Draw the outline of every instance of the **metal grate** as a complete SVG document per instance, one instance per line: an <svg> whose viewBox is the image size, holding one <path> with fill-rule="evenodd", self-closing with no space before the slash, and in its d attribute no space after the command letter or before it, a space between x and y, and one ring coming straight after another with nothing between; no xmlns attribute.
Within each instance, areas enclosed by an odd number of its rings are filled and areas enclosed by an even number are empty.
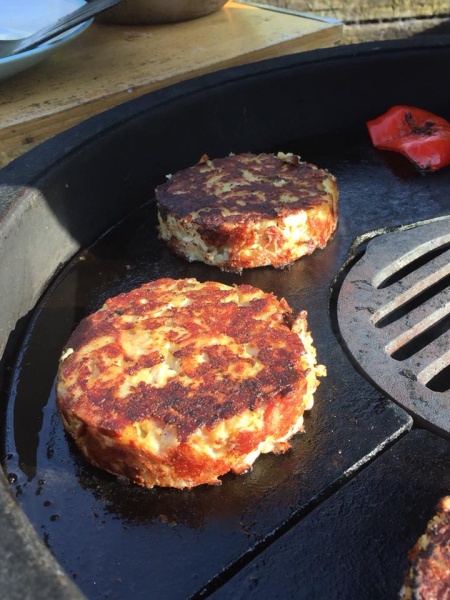
<svg viewBox="0 0 450 600"><path fill-rule="evenodd" d="M339 291L337 310L339 330L345 346L369 379L415 417L419 423L450 437L450 219L446 218L377 236L369 242L363 256L348 272Z"/></svg>

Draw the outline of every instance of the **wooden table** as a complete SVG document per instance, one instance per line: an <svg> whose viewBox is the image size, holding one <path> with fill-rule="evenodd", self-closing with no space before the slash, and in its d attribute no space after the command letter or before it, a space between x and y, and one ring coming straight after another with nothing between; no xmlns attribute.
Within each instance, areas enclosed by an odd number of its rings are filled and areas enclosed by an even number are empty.
<svg viewBox="0 0 450 600"><path fill-rule="evenodd" d="M342 25L339 21L283 10L231 1L221 10L211 15L187 22L155 26L112 25L95 22L83 33L37 66L2 82L0 86L0 168L39 143L95 114L156 89L202 74L220 69L280 55L339 44L342 34Z"/></svg>

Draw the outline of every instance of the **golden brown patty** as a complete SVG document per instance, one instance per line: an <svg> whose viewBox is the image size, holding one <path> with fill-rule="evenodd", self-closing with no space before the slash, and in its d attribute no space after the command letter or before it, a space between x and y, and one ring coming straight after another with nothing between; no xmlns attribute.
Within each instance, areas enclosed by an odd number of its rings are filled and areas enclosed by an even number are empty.
<svg viewBox="0 0 450 600"><path fill-rule="evenodd" d="M400 595L403 600L441 600L450 599L450 497L443 497L438 505L436 515L429 521L425 532L419 539L409 554L411 567Z"/></svg>
<svg viewBox="0 0 450 600"><path fill-rule="evenodd" d="M295 154L245 154L210 160L205 156L197 165L174 174L167 182L156 189L160 237L178 254L190 261L197 260L231 271L240 271L244 268L271 265L275 267L283 267L318 248L324 247L337 226L338 194L336 179L327 171L301 161Z"/></svg>
<svg viewBox="0 0 450 600"><path fill-rule="evenodd" d="M307 328L305 311L295 317L285 301L248 285L231 287L214 282L200 283L194 279L158 279L132 291L107 300L102 309L83 320L70 338L61 358L57 384L57 401L64 425L88 460L95 465L142 485L188 488L205 483L221 483L217 478L231 470L238 473L247 470L261 452L282 452L289 448L288 439L302 428L304 410L311 409L318 376L325 374L324 367L317 365L315 351Z"/></svg>

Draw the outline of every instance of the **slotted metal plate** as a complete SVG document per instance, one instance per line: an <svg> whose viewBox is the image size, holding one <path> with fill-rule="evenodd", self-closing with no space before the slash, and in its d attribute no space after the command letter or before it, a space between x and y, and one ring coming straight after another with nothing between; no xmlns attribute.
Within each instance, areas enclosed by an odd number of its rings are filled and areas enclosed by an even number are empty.
<svg viewBox="0 0 450 600"><path fill-rule="evenodd" d="M363 255L350 269L342 283L337 302L337 315L340 335L346 348L370 380L410 413L418 422L450 438L450 219L446 218L380 235L369 241Z"/></svg>

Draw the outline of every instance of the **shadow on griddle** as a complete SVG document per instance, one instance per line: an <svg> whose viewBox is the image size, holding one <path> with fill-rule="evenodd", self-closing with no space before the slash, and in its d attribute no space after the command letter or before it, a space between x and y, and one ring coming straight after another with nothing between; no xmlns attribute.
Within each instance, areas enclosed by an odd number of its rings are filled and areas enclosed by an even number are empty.
<svg viewBox="0 0 450 600"><path fill-rule="evenodd" d="M67 439L75 458L75 473L81 488L91 493L96 500L100 502L105 512L113 517L119 518L122 522L139 526L146 525L159 521L170 526L181 525L190 528L200 528L215 518L224 519L241 515L240 527L251 529L252 518L247 512L249 505L249 499L259 492L262 498L268 490L282 484L296 468L297 459L292 451L282 456L264 455L257 460L252 470L240 475L229 473L221 478L222 484L217 486L205 485L188 490L180 490L165 488L156 488L148 489L119 480L114 476L91 467L84 460L79 454L72 441Z"/></svg>

